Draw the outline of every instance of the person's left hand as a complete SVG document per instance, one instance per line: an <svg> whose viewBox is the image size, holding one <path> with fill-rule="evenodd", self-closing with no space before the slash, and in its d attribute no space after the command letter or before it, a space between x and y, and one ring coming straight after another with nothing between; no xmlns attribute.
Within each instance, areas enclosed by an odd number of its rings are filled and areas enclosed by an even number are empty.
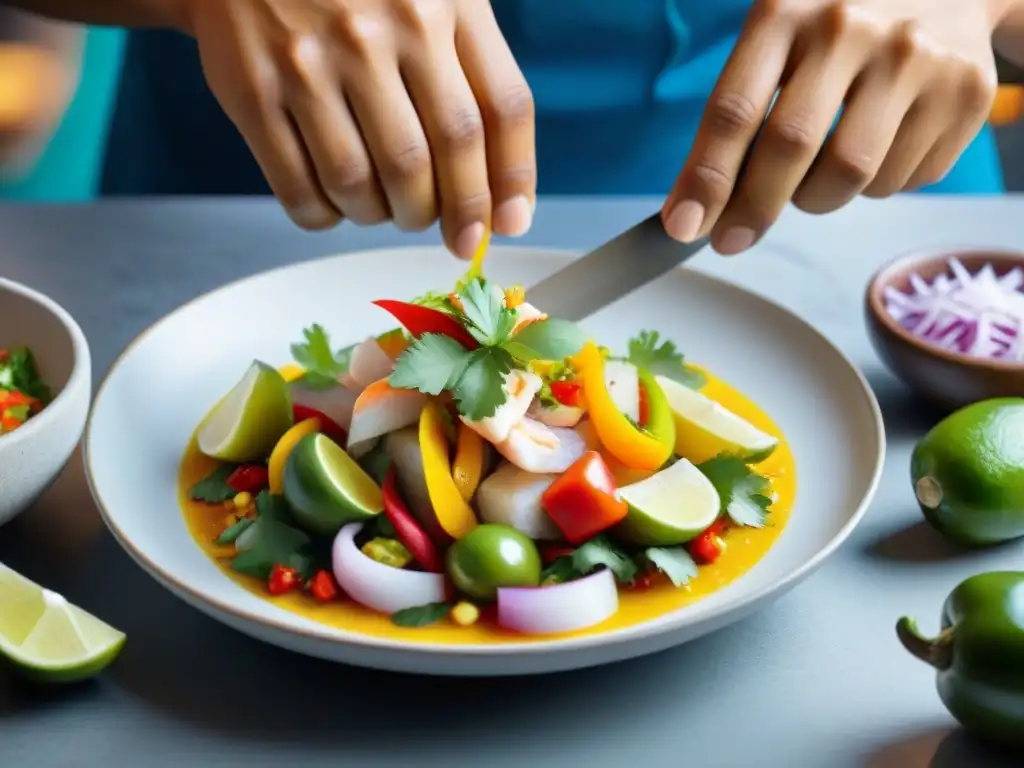
<svg viewBox="0 0 1024 768"><path fill-rule="evenodd" d="M710 232L715 250L728 256L748 249L774 223L789 201L810 214L835 211L859 194L880 198L942 180L985 122L997 85L991 35L997 21L991 0L756 0L737 44L711 96L690 155L661 213L670 236L688 242ZM744 157L753 142L748 164L740 175ZM839 109L843 112L830 136Z"/></svg>

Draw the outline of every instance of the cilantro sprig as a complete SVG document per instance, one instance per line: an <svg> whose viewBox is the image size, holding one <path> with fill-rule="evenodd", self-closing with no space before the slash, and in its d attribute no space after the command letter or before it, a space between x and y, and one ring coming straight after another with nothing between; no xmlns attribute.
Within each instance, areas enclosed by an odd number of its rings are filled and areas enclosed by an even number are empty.
<svg viewBox="0 0 1024 768"><path fill-rule="evenodd" d="M660 375L678 382L693 389L700 389L706 382L706 377L701 371L686 365L684 356L679 352L674 342L667 339L659 343L660 335L657 331L644 330L628 342L628 361L654 375Z"/></svg>
<svg viewBox="0 0 1024 768"><path fill-rule="evenodd" d="M506 306L503 294L481 277L467 283L458 294L460 309L455 315L481 347L471 351L450 337L435 333L424 334L407 348L398 359L388 382L395 388L411 389L435 396L444 391L451 392L460 414L473 421L491 417L508 398L504 386L506 375L530 352L511 340L517 314Z"/></svg>
<svg viewBox="0 0 1024 768"><path fill-rule="evenodd" d="M720 495L722 504L722 513L728 515L736 525L759 528L765 526L772 501L770 494L770 483L768 479L751 469L742 459L725 454L721 454L696 466L712 483Z"/></svg>
<svg viewBox="0 0 1024 768"><path fill-rule="evenodd" d="M291 354L296 363L306 370L300 380L303 385L313 389L326 389L337 385L339 376L347 372L355 344L334 352L331 346L329 336L323 327L316 323L303 331L303 341L291 344Z"/></svg>
<svg viewBox="0 0 1024 768"><path fill-rule="evenodd" d="M237 467L233 464L222 464L205 477L194 484L189 491L189 499L206 503L217 504L233 498L238 492L226 482Z"/></svg>
<svg viewBox="0 0 1024 768"><path fill-rule="evenodd" d="M51 389L41 376L33 353L28 347L13 347L0 352L0 389L16 390L29 397L37 399L44 405L48 404L52 398L52 393Z"/></svg>
<svg viewBox="0 0 1024 768"><path fill-rule="evenodd" d="M311 540L308 534L293 525L290 510L283 497L272 495L267 491L262 491L256 498L256 519L248 528L246 535L249 540L246 549L233 558L229 566L237 572L266 580L276 564L294 568L304 577L309 577L312 564Z"/></svg>

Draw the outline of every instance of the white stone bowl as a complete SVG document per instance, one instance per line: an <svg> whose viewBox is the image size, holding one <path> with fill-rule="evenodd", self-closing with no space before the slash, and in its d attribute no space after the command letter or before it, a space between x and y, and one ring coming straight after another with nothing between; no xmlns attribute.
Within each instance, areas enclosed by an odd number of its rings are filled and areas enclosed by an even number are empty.
<svg viewBox="0 0 1024 768"><path fill-rule="evenodd" d="M51 299L27 287L0 277L0 347L28 346L34 354L42 376L52 389L54 397L50 404L20 428L6 435L0 435L0 525L8 522L32 504L50 485L63 470L82 435L91 400L91 356L84 333L69 313Z"/></svg>

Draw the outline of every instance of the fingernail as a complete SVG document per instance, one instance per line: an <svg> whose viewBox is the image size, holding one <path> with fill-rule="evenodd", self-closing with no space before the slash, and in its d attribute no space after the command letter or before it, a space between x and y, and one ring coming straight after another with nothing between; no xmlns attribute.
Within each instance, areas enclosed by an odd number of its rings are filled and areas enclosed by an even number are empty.
<svg viewBox="0 0 1024 768"><path fill-rule="evenodd" d="M666 229L672 238L685 242L690 242L696 238L704 219L705 212L704 208L699 202L692 200L684 200L672 209L666 221Z"/></svg>
<svg viewBox="0 0 1024 768"><path fill-rule="evenodd" d="M456 255L463 259L468 260L472 259L478 246L484 235L485 231L483 223L477 222L466 227L458 234L455 240L455 249Z"/></svg>
<svg viewBox="0 0 1024 768"><path fill-rule="evenodd" d="M525 234L529 229L532 223L533 207L526 197L520 195L505 201L498 205L493 214L493 223L494 231L501 235L517 237Z"/></svg>
<svg viewBox="0 0 1024 768"><path fill-rule="evenodd" d="M716 249L721 255L735 255L751 247L754 243L757 237L756 233L753 229L746 227L731 227L726 229L718 243Z"/></svg>

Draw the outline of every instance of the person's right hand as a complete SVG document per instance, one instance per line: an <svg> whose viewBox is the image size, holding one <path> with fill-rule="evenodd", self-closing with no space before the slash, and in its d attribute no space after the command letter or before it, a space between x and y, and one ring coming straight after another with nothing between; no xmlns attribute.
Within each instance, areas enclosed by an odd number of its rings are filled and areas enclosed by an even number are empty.
<svg viewBox="0 0 1024 768"><path fill-rule="evenodd" d="M304 229L326 229L344 218L365 226L391 220L404 230L424 230L439 218L446 244L458 257L471 258L487 226L504 235L522 235L530 225L536 188L533 99L529 89L499 29L489 3L484 0L184 0L189 31L197 38L208 84L249 145L271 188L293 220Z"/></svg>

